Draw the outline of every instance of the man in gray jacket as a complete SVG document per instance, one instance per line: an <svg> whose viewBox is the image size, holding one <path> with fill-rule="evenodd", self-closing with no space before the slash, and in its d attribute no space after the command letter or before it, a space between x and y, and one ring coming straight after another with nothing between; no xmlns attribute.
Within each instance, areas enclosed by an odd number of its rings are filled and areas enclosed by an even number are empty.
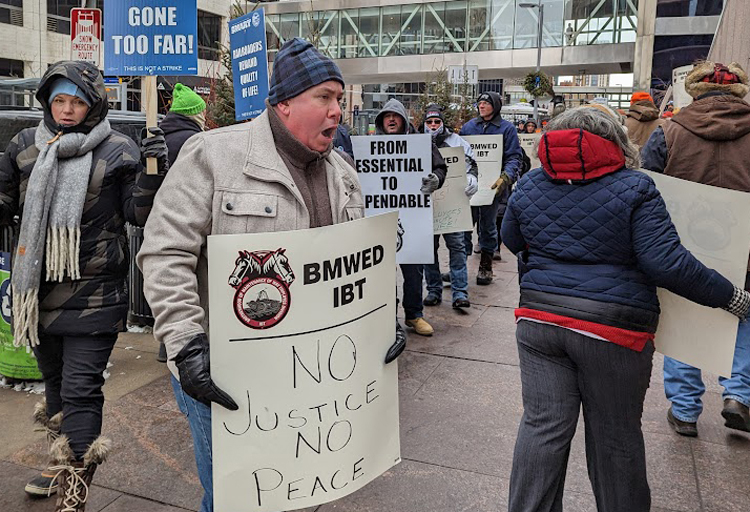
<svg viewBox="0 0 750 512"><path fill-rule="evenodd" d="M239 408L234 400L214 384L210 375L208 334L208 314L207 235L255 233L295 230L325 226L361 218L364 212L362 195L356 172L331 146L341 114L339 103L343 93L344 79L335 63L322 55L308 42L294 38L281 48L275 60L266 110L254 121L194 135L184 145L157 198L145 230L145 240L137 259L144 274L144 291L155 316L154 337L165 343L177 402L190 424L199 476L205 492L200 512L213 511L210 401L232 410ZM397 327L397 339L386 356L386 363L395 359L405 346L405 333Z"/></svg>

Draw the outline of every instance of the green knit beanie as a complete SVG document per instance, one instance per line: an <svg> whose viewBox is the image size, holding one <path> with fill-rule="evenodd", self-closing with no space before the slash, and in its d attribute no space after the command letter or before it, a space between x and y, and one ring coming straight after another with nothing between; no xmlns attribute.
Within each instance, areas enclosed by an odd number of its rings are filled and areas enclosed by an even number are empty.
<svg viewBox="0 0 750 512"><path fill-rule="evenodd" d="M198 94L188 87L180 83L176 83L174 87L172 104L170 110L170 111L187 116L195 115L206 109L206 103Z"/></svg>

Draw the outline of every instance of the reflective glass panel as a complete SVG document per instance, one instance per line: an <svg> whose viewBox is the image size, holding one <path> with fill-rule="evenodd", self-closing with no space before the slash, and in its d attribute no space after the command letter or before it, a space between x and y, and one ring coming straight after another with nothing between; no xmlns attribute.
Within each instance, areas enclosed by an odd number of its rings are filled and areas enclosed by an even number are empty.
<svg viewBox="0 0 750 512"><path fill-rule="evenodd" d="M358 40L358 57L374 57L378 55L379 32L379 8L374 8L363 8L359 9L359 22L358 26L360 33Z"/></svg>
<svg viewBox="0 0 750 512"><path fill-rule="evenodd" d="M445 1L438 3L431 3L425 4L424 11L423 54L441 53L445 52L444 38L445 39L444 21Z"/></svg>
<svg viewBox="0 0 750 512"><path fill-rule="evenodd" d="M358 22L358 9L345 10L340 11L340 21L339 58L357 58L358 30L357 26Z"/></svg>
<svg viewBox="0 0 750 512"><path fill-rule="evenodd" d="M398 38L401 25L401 10L400 6L388 6L382 8L381 52L380 56L399 55L398 42Z"/></svg>
<svg viewBox="0 0 750 512"><path fill-rule="evenodd" d="M421 4L408 4L401 7L401 33L399 47L400 45L400 55L421 54L422 22L422 15L423 9Z"/></svg>
<svg viewBox="0 0 750 512"><path fill-rule="evenodd" d="M446 3L445 11L446 41L446 52L461 52L465 51L467 36L467 17L468 5L466 0L455 0Z"/></svg>

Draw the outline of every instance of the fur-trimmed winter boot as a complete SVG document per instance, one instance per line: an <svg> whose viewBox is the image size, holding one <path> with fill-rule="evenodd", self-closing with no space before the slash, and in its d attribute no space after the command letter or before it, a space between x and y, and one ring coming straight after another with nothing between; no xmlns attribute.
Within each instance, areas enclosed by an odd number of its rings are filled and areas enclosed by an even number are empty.
<svg viewBox="0 0 750 512"><path fill-rule="evenodd" d="M51 447L51 455L58 465L52 468L58 473L59 486L55 512L84 512L89 493L89 487L97 467L106 460L111 444L110 440L100 435L89 447L81 461L76 461L70 446L67 436L61 434Z"/></svg>
<svg viewBox="0 0 750 512"><path fill-rule="evenodd" d="M36 424L35 431L45 432L48 446L48 450L55 440L59 437L62 418L62 411L49 418L47 414L47 410L46 401L44 400L35 405L33 417ZM58 486L55 477L55 472L48 469L55 464L51 461L47 468L28 482L25 487L25 492L30 496L36 498L49 497L56 493Z"/></svg>

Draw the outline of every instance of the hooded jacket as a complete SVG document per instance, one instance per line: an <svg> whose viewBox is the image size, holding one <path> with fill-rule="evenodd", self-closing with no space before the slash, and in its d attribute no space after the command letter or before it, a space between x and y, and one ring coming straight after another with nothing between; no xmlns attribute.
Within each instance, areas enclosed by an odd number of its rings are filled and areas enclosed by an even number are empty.
<svg viewBox="0 0 750 512"><path fill-rule="evenodd" d="M539 155L542 165L523 176L512 195L502 223L502 241L518 257L521 295L517 316L590 332L615 343L640 351L655 333L660 311L655 287L662 287L700 304L712 307L725 307L732 298L734 287L727 279L700 263L681 243L663 200L652 179L643 173L626 168L623 153L615 143L581 130L563 130L546 133L540 142Z"/></svg>
<svg viewBox="0 0 750 512"><path fill-rule="evenodd" d="M67 276L62 283L41 281L39 295L39 331L54 335L92 335L117 332L124 329L128 305L126 280L129 266L129 254L125 223L144 225L151 208L153 197L162 180L161 176L146 176L140 161L140 152L134 141L113 130L110 135L93 150L91 172L81 220L80 260L81 280L71 281ZM22 218L28 181L39 153L35 145L36 127L23 130L12 139L0 162L0 223L11 225L16 214ZM103 82L96 67L83 62L60 62L50 67L41 80L37 96L44 108L44 121L53 132L60 129L52 118L47 99L50 83L60 76L68 78L85 91L93 103L82 123L66 131L88 132L107 115L107 106Z"/></svg>
<svg viewBox="0 0 750 512"><path fill-rule="evenodd" d="M404 129L403 134L412 134L417 133L414 127L409 121L408 115L406 109L402 103L395 99L390 99L378 114L375 121L376 129L376 135L387 135L384 128L383 120L386 113L393 112L399 115L404 121ZM432 147L432 172L439 178L439 187L442 187L447 174L447 166L433 140Z"/></svg>
<svg viewBox="0 0 750 512"><path fill-rule="evenodd" d="M640 148L644 146L652 132L664 124L665 120L660 119L658 109L652 101L637 101L630 107L625 121L625 125L628 131L628 135L631 141Z"/></svg>
<svg viewBox="0 0 750 512"><path fill-rule="evenodd" d="M171 111L170 110L158 126L163 130L168 150L168 158L170 163L175 162L180 151L184 143L192 136L202 131L199 125L188 117Z"/></svg>
<svg viewBox="0 0 750 512"><path fill-rule="evenodd" d="M700 97L682 109L660 129L655 131L642 151L643 168L696 182L750 193L750 166L746 157L750 152L750 104L735 96L713 92Z"/></svg>
<svg viewBox="0 0 750 512"><path fill-rule="evenodd" d="M478 167L474 157L474 153L473 150L468 142L443 124L443 131L433 138L433 143L437 148L452 147L461 147L464 151L467 173L472 175L478 178ZM423 133L425 132L424 123L420 127L419 132Z"/></svg>
<svg viewBox="0 0 750 512"><path fill-rule="evenodd" d="M491 120L485 121L480 115L464 124L459 133L460 136L471 135L494 135L499 134L503 135L503 155L502 170L515 182L519 177L523 162L523 154L515 126L501 117L502 100L497 92L492 91L488 93L492 101L494 115ZM510 191L509 187L503 194L503 200L507 200Z"/></svg>

